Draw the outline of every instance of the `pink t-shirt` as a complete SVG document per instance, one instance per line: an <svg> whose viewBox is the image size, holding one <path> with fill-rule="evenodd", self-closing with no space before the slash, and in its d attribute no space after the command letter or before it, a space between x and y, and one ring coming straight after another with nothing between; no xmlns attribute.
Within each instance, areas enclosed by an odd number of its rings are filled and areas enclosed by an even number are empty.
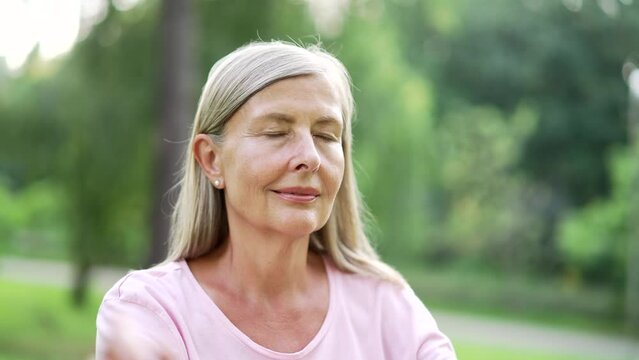
<svg viewBox="0 0 639 360"><path fill-rule="evenodd" d="M154 359L153 351L171 351L170 359L242 359L253 360L276 359L286 360L297 359L367 359L415 359L444 360L457 359L448 338L438 330L435 320L410 288L406 288L367 276L345 273L337 269L330 260L325 260L329 284L330 302L324 322L315 337L300 351L293 353L276 352L254 342L231 322L199 285L185 261L173 262L145 270L131 272L118 282L106 294L97 316L96 359L104 359L108 348L122 345L122 337L145 358Z"/></svg>

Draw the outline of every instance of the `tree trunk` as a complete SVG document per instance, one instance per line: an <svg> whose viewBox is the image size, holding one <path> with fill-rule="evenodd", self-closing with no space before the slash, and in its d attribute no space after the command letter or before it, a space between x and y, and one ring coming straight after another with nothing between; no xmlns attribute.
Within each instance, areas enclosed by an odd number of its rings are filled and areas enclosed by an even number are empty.
<svg viewBox="0 0 639 360"><path fill-rule="evenodd" d="M147 265L158 263L166 257L169 226L169 217L171 209L167 195L168 190L174 185L182 157L184 140L187 139L187 131L194 112L193 79L194 68L193 59L193 21L192 0L164 0L162 4L160 30L161 51L160 84L159 101L157 107L160 121L158 141L156 155L151 226L152 226L149 257Z"/></svg>
<svg viewBox="0 0 639 360"><path fill-rule="evenodd" d="M86 296L90 278L91 266L89 262L84 259L76 262L74 272L75 270L72 292L72 302L75 307L82 307L86 302Z"/></svg>

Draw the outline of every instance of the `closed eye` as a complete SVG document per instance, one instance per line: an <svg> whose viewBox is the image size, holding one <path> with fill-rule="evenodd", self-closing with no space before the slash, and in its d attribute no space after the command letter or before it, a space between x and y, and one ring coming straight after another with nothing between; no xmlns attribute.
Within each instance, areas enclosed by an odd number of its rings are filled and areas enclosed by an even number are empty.
<svg viewBox="0 0 639 360"><path fill-rule="evenodd" d="M335 142L339 142L340 140L339 138L332 134L328 133L316 133L318 134L314 134L314 136L322 140L326 141Z"/></svg>
<svg viewBox="0 0 639 360"><path fill-rule="evenodd" d="M277 131L273 132L266 132L262 134L265 136L271 138L275 138L282 137L287 135L287 132L281 131Z"/></svg>

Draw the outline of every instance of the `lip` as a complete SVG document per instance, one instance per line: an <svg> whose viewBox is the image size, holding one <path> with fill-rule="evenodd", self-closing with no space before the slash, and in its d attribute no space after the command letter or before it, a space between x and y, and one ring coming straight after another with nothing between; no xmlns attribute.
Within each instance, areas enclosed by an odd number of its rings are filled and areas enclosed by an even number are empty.
<svg viewBox="0 0 639 360"><path fill-rule="evenodd" d="M319 197L320 193L317 189L310 187L287 187L285 188L280 188L273 191L277 196L287 201L298 203L310 203Z"/></svg>

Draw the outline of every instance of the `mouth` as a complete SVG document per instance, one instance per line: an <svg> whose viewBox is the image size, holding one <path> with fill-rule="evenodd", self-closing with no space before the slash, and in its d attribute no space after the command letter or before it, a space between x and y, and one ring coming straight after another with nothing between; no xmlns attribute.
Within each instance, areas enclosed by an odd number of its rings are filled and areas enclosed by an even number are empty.
<svg viewBox="0 0 639 360"><path fill-rule="evenodd" d="M296 203L309 203L313 201L320 196L319 190L309 187L291 187L287 188L283 188L279 189L273 191L277 196L285 200Z"/></svg>

